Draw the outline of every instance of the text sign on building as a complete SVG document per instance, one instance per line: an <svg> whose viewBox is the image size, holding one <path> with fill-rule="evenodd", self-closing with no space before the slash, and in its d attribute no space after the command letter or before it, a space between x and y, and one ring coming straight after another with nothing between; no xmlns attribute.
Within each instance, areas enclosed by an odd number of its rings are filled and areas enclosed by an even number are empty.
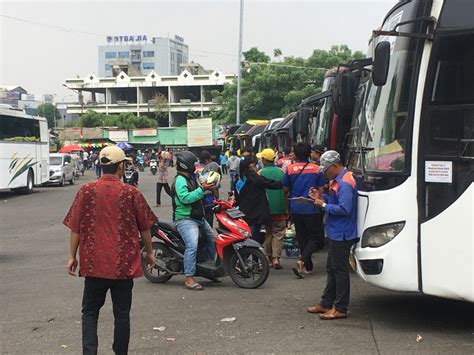
<svg viewBox="0 0 474 355"><path fill-rule="evenodd" d="M205 118L203 119L187 119L187 133L188 147L192 147L209 146L213 145L213 141L212 118Z"/></svg>
<svg viewBox="0 0 474 355"><path fill-rule="evenodd" d="M133 130L133 136L136 137L154 137L158 134L157 133L155 128L151 128L149 129L143 129Z"/></svg>
<svg viewBox="0 0 474 355"><path fill-rule="evenodd" d="M117 36L113 35L115 36L107 36L107 41L108 43L115 42L123 43L124 42L128 43L129 42L138 42L147 41L147 36L145 35L125 35Z"/></svg>
<svg viewBox="0 0 474 355"><path fill-rule="evenodd" d="M126 130L118 130L116 131L109 131L109 139L115 142L128 142L128 131Z"/></svg>
<svg viewBox="0 0 474 355"><path fill-rule="evenodd" d="M425 182L444 183L452 183L452 161L425 161Z"/></svg>

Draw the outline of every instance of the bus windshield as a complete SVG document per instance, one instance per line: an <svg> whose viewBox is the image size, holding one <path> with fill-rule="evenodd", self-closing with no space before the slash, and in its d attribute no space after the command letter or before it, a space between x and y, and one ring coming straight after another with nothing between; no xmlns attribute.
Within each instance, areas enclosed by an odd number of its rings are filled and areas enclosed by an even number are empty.
<svg viewBox="0 0 474 355"><path fill-rule="evenodd" d="M388 77L385 86L375 86L370 79L363 84L365 93L361 107L357 117L358 133L354 137L353 146L363 147L356 154L356 159L352 160L356 169L364 169L369 172L407 172L406 159L407 153L407 142L411 137L411 123L413 115L409 107L409 99L414 96L416 82L414 78L418 61L416 53L417 40L403 37L379 37L375 41L388 41L391 45L391 53ZM386 22L383 29L390 29L397 23L405 20L402 10L392 15Z"/></svg>

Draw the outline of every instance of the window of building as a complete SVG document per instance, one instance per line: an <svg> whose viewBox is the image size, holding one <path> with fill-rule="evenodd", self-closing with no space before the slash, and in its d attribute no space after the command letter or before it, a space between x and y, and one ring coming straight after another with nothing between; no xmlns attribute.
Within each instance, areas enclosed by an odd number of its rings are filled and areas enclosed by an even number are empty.
<svg viewBox="0 0 474 355"><path fill-rule="evenodd" d="M112 65L108 64L105 64L105 71L111 71L112 69Z"/></svg>
<svg viewBox="0 0 474 355"><path fill-rule="evenodd" d="M105 58L108 59L116 58L117 54L116 52L105 52Z"/></svg>
<svg viewBox="0 0 474 355"><path fill-rule="evenodd" d="M129 52L127 51L121 51L123 52L118 52L118 58L128 58L129 56Z"/></svg>
<svg viewBox="0 0 474 355"><path fill-rule="evenodd" d="M153 69L155 68L155 64L153 63L143 63L143 68L144 70L149 69Z"/></svg>
<svg viewBox="0 0 474 355"><path fill-rule="evenodd" d="M154 57L155 55L154 51L143 51L143 57Z"/></svg>

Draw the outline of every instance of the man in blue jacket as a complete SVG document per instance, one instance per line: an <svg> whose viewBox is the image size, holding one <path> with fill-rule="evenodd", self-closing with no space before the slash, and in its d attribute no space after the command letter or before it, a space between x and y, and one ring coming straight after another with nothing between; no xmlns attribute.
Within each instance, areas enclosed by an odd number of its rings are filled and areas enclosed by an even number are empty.
<svg viewBox="0 0 474 355"><path fill-rule="evenodd" d="M350 279L348 263L351 248L357 240L357 187L353 175L344 168L339 154L335 151L327 151L321 157L321 167L327 179L331 181L328 192L321 197L317 189L311 189L309 196L315 200L315 205L323 209L327 215L326 230L329 241L329 249L327 263L327 282L321 301L318 305L306 308L309 313L318 313L321 319L330 320L346 318L350 292Z"/></svg>

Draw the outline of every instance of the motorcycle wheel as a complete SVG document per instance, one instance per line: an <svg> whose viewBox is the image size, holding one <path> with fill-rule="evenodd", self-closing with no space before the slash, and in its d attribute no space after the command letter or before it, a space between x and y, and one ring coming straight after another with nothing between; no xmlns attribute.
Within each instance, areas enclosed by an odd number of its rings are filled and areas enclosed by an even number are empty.
<svg viewBox="0 0 474 355"><path fill-rule="evenodd" d="M245 247L239 250L243 260L246 262L248 270L248 275L245 277L241 263L236 252L234 253L229 260L229 273L234 283L241 288L252 289L260 287L267 280L269 273L269 267L268 258L259 249L253 248L247 248Z"/></svg>
<svg viewBox="0 0 474 355"><path fill-rule="evenodd" d="M142 266L144 272L144 276L152 283L164 283L171 279L173 275L172 275L167 272L160 269L155 265L154 267L150 269L146 262L146 252L144 247L142 250L142 256L141 260ZM158 242L152 242L152 248L156 259L163 259L167 258L172 257L171 253L168 250L162 243Z"/></svg>

